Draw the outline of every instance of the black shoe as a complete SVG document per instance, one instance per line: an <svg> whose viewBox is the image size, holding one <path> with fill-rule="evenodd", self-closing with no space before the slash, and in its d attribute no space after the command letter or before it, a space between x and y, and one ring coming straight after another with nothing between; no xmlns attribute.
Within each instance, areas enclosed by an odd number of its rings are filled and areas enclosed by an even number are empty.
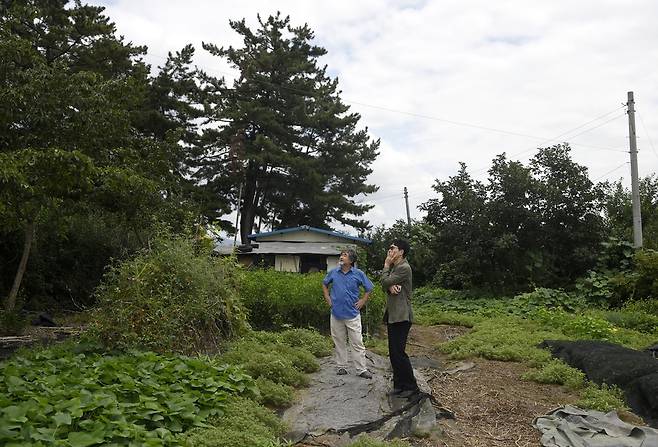
<svg viewBox="0 0 658 447"><path fill-rule="evenodd" d="M386 394L389 396L396 396L403 392L404 392L404 390L399 388L393 388Z"/></svg>
<svg viewBox="0 0 658 447"><path fill-rule="evenodd" d="M337 375L347 375L348 373L346 369L344 368L339 368L337 371Z"/></svg>
<svg viewBox="0 0 658 447"><path fill-rule="evenodd" d="M420 391L417 387L416 389L408 390L404 390L397 395L398 397L403 398L408 398L420 393Z"/></svg>

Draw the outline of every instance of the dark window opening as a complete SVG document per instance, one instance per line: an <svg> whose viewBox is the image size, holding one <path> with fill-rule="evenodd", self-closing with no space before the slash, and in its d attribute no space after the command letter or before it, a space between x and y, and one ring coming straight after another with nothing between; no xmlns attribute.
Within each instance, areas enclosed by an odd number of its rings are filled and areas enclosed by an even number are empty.
<svg viewBox="0 0 658 447"><path fill-rule="evenodd" d="M318 255L309 254L305 255L301 255L301 262L300 273L310 273L322 271L326 271L327 268L326 257L325 255Z"/></svg>

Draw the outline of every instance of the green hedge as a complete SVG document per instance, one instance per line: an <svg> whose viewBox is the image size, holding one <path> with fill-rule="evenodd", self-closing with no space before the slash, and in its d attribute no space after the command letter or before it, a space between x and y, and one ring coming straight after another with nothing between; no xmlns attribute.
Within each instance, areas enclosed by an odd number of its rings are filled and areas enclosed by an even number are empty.
<svg viewBox="0 0 658 447"><path fill-rule="evenodd" d="M304 274L281 272L270 270L254 270L246 273L244 280L240 287L240 295L248 311L249 322L254 329L268 330L286 327L312 327L325 331L329 329L329 309L323 297L322 288L323 273ZM365 332L372 333L376 332L382 320L384 309L385 297L375 278L371 278L375 286L366 308L362 310L362 321Z"/></svg>

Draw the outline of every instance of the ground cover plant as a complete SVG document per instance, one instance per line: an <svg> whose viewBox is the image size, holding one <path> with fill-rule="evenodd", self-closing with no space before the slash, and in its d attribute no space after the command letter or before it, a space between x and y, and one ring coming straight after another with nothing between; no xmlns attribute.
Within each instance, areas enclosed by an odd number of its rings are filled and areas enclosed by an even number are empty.
<svg viewBox="0 0 658 447"><path fill-rule="evenodd" d="M588 307L582 298L551 289L540 289L508 299L468 299L461 296L447 296L440 290L436 293L437 299L431 300L432 289L425 289L424 303L417 308L418 321L424 324L460 324L473 328L470 332L456 339L440 345L438 349L455 358L478 356L490 359L525 363L533 368L523 378L543 383L552 383L564 385L578 392L582 398L578 405L603 411L626 408L621 391L605 385L600 386L587 381L583 373L559 360L552 359L549 352L536 346L545 339L557 339L574 340L581 339L604 340L640 350L655 342L658 337L652 316L636 311L637 307L651 308L652 304L645 301L617 311L610 311Z"/></svg>
<svg viewBox="0 0 658 447"><path fill-rule="evenodd" d="M288 326L297 327L312 327L324 331L328 331L329 325L329 309L323 297L321 285L325 274L321 273L303 274L280 272L272 270L259 270L246 271L239 293L248 311L250 323L254 329L280 329ZM371 278L375 286L370 299L361 313L364 330L368 333L375 332L381 322L384 311L385 299L383 292L377 284L376 278Z"/></svg>
<svg viewBox="0 0 658 447"><path fill-rule="evenodd" d="M223 355L194 358L176 354L162 354L132 350L127 352L107 352L99 344L66 345L33 351L22 352L0 365L0 445L58 445L75 447L99 444L118 445L195 445L224 447L242 445L271 447L279 445L278 438L285 429L270 408L286 407L292 402L294 388L307 384L304 373L318 370L317 356L329 355L332 348L330 340L316 332L306 329L291 329L278 333L252 332L227 344Z"/></svg>
<svg viewBox="0 0 658 447"><path fill-rule="evenodd" d="M240 369L208 359L203 360L180 356L135 351L123 354L107 355L92 350L81 352L71 345L30 352L23 352L0 364L0 445L56 445L78 447L98 444L121 445L177 445L176 435L194 427L204 426L210 416L220 415L227 402L236 396L257 397L258 391L254 380Z"/></svg>
<svg viewBox="0 0 658 447"><path fill-rule="evenodd" d="M250 333L246 336L229 344L228 350L220 357L224 362L241 366L249 375L255 379L259 393L257 400L264 405L281 408L289 406L292 402L294 389L309 384L305 373L315 372L319 367L316 357L321 357L331 354L332 350L331 341L317 332L307 329L289 329L278 333L274 332L256 331Z"/></svg>

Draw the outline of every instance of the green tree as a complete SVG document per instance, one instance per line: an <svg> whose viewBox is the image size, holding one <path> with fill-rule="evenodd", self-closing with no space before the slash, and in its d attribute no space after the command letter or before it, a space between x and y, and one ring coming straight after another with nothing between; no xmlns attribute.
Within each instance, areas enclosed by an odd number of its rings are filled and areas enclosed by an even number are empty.
<svg viewBox="0 0 658 447"><path fill-rule="evenodd" d="M606 218L606 225L611 236L626 241L633 241L632 198L630 190L622 185L621 180L613 183L606 182L602 186L605 192L604 202ZM658 176L653 174L640 180L639 184L644 248L653 249L658 249Z"/></svg>
<svg viewBox="0 0 658 447"><path fill-rule="evenodd" d="M371 206L357 203L353 197L374 192L376 187L365 183L371 171L370 166L378 154L379 141L370 141L367 130L358 130L359 116L340 100L337 80L326 75L326 67L318 66L318 59L326 53L325 49L312 44L314 36L309 26L292 27L289 18L278 14L263 21L259 16L259 28L254 32L243 21L231 21L230 26L243 38L243 48L221 48L211 44L204 44L204 48L217 56L225 59L240 72L231 89L226 88L220 80L209 79L205 91L214 96L213 118L222 127L208 130L205 137L207 151L196 177L202 183L218 192L222 192L234 202L240 197L240 234L244 243L253 229L257 217L274 227L306 224L326 228L332 220L364 230L369 224L360 218Z"/></svg>
<svg viewBox="0 0 658 447"><path fill-rule="evenodd" d="M527 167L520 163L507 160L504 154L494 158L487 185L472 179L463 163L458 174L445 181L437 180L433 188L439 196L420 206L426 213L425 222L433 228L433 235L429 244L435 252L433 262L437 267L436 282L445 287L458 288L484 288L504 293L520 291L536 286L555 287L567 286L593 266L605 234L601 210L601 191L588 179L586 168L572 161L568 144L561 144L552 147L541 148Z"/></svg>
<svg viewBox="0 0 658 447"><path fill-rule="evenodd" d="M492 269L488 280L496 289L506 292L513 292L525 288L533 281L534 261L539 251L536 242L540 224L540 218L531 211L533 192L537 186L537 182L532 176L531 171L520 162L507 160L504 153L495 158L489 171L489 181L486 187L488 197L486 209L489 222L487 231L491 249Z"/></svg>
<svg viewBox="0 0 658 447"><path fill-rule="evenodd" d="M486 285L485 275L491 271L490 241L488 237L487 193L485 185L475 180L468 174L466 165L461 162L459 172L445 181L436 180L433 189L440 196L421 205L420 209L426 212L425 222L434 228L435 234L433 245L436 252L435 262L438 266L437 279L442 285L452 288L471 288Z"/></svg>
<svg viewBox="0 0 658 447"><path fill-rule="evenodd" d="M602 212L602 193L588 177L586 167L577 164L571 158L569 145L565 143L546 148L541 148L530 163L530 169L538 183L532 199L532 213L540 218L541 225L537 240L541 250L541 255L537 260L545 277L536 279L545 285L562 286L570 283L595 265L600 245L605 239Z"/></svg>
<svg viewBox="0 0 658 447"><path fill-rule="evenodd" d="M36 229L36 221L45 208L56 207L67 200L74 199L89 189L93 166L89 158L78 152L63 151L58 149L42 150L25 149L11 154L0 153L0 165L3 169L0 173L0 201L4 204L0 210L3 222L16 228L23 228L25 233L22 254L11 289L5 301L4 305L6 312L14 312L19 288L25 271Z"/></svg>
<svg viewBox="0 0 658 447"><path fill-rule="evenodd" d="M412 220L410 227L405 220L399 219L391 227L379 226L367 233L367 238L372 239L372 244L365 249L366 259L365 263L368 273L375 275L382 269L388 248L394 239L406 239L410 244L411 248L408 259L413 271L414 286L423 285L432 280L436 273L435 254L433 247L433 228L423 221Z"/></svg>
<svg viewBox="0 0 658 447"><path fill-rule="evenodd" d="M128 44L115 35L116 28L103 13L103 8L65 1L25 0L0 2L0 98L0 196L3 200L0 209L2 248L21 250L22 254L4 253L3 258L18 261L18 266L2 264L3 273L13 268L14 281L1 284L3 291L10 288L5 305L12 308L26 267L35 234L43 231L63 239L70 231L70 218L75 215L92 215L100 210L106 213L119 213L137 233L153 220L152 215L159 211L161 216L173 215L161 205L172 196L181 175L177 170L178 136L172 132L161 138L156 138L135 127L138 120L143 122L147 107L146 94L149 88L148 67L139 59L146 49ZM9 242L18 237L25 241L21 249Z"/></svg>

